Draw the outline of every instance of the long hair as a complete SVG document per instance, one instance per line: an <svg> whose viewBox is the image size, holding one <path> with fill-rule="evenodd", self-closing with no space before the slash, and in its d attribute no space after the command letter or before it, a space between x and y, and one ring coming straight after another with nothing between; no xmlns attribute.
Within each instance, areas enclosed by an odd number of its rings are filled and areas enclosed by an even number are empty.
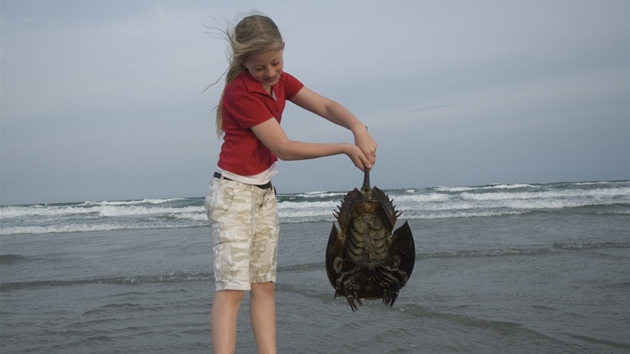
<svg viewBox="0 0 630 354"><path fill-rule="evenodd" d="M283 40L279 30L275 23L268 17L261 14L255 14L244 17L233 29L229 24L225 30L224 33L230 45L229 64L226 75L225 80L226 85L240 75L245 69L243 65L250 55L271 50L280 50L283 46ZM223 127L222 104L225 88L225 86L216 109L216 129L219 139L223 132Z"/></svg>

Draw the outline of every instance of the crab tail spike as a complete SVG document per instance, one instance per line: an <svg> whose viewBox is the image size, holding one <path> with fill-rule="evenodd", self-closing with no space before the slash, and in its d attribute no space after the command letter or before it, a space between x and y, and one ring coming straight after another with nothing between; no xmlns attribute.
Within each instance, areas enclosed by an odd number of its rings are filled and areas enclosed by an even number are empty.
<svg viewBox="0 0 630 354"><path fill-rule="evenodd" d="M363 183L362 190L370 190L370 178L369 174L370 170L371 169L365 168L364 173L364 179Z"/></svg>

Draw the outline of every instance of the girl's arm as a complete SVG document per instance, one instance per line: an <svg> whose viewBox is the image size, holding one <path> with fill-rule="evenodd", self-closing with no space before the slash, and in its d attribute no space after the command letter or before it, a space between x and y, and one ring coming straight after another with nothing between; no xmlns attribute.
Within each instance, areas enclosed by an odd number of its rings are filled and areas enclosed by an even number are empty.
<svg viewBox="0 0 630 354"><path fill-rule="evenodd" d="M376 157L376 152L377 144L373 137L368 133L367 128L358 118L342 105L318 94L308 88L304 87L290 100L295 104L320 116L334 123L351 130L354 136L355 143L363 152L368 159L370 166L374 164Z"/></svg>
<svg viewBox="0 0 630 354"><path fill-rule="evenodd" d="M353 162L355 166L362 170L372 168L372 163L365 155L358 146L347 143L309 143L290 140L285 133L276 119L272 118L251 128L254 133L268 149L282 160L301 160L329 156L340 154L346 154Z"/></svg>

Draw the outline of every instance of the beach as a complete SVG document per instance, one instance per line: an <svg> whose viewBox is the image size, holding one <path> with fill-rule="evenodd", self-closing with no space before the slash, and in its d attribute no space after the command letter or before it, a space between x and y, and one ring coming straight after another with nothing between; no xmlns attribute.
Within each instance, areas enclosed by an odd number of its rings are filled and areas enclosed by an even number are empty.
<svg viewBox="0 0 630 354"><path fill-rule="evenodd" d="M278 196L281 221L277 291L278 353L630 353L630 181L582 183L441 187L387 191L403 213L398 222L409 220L416 244L415 270L392 308L370 300L353 313L345 299L335 299L324 268L324 254L333 220L332 211L343 195L342 191ZM0 207L3 229L0 235L0 352L8 353L210 353L209 311L214 293L211 232L199 199L88 202L53 205ZM255 353L255 345L248 318L247 296L240 313L237 346L237 353Z"/></svg>

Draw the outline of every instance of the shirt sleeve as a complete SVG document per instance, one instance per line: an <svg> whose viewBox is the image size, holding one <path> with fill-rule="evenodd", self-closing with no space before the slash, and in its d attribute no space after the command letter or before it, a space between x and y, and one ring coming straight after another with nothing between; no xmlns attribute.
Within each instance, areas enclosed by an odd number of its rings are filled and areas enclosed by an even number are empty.
<svg viewBox="0 0 630 354"><path fill-rule="evenodd" d="M274 116L265 105L261 96L242 91L240 92L230 93L226 92L224 99L224 108L231 117L241 128L246 129L266 121Z"/></svg>
<svg viewBox="0 0 630 354"><path fill-rule="evenodd" d="M287 100L289 100L295 96L304 86L304 84L298 80L298 79L291 75L285 72L282 74L286 75L285 86L285 95Z"/></svg>

